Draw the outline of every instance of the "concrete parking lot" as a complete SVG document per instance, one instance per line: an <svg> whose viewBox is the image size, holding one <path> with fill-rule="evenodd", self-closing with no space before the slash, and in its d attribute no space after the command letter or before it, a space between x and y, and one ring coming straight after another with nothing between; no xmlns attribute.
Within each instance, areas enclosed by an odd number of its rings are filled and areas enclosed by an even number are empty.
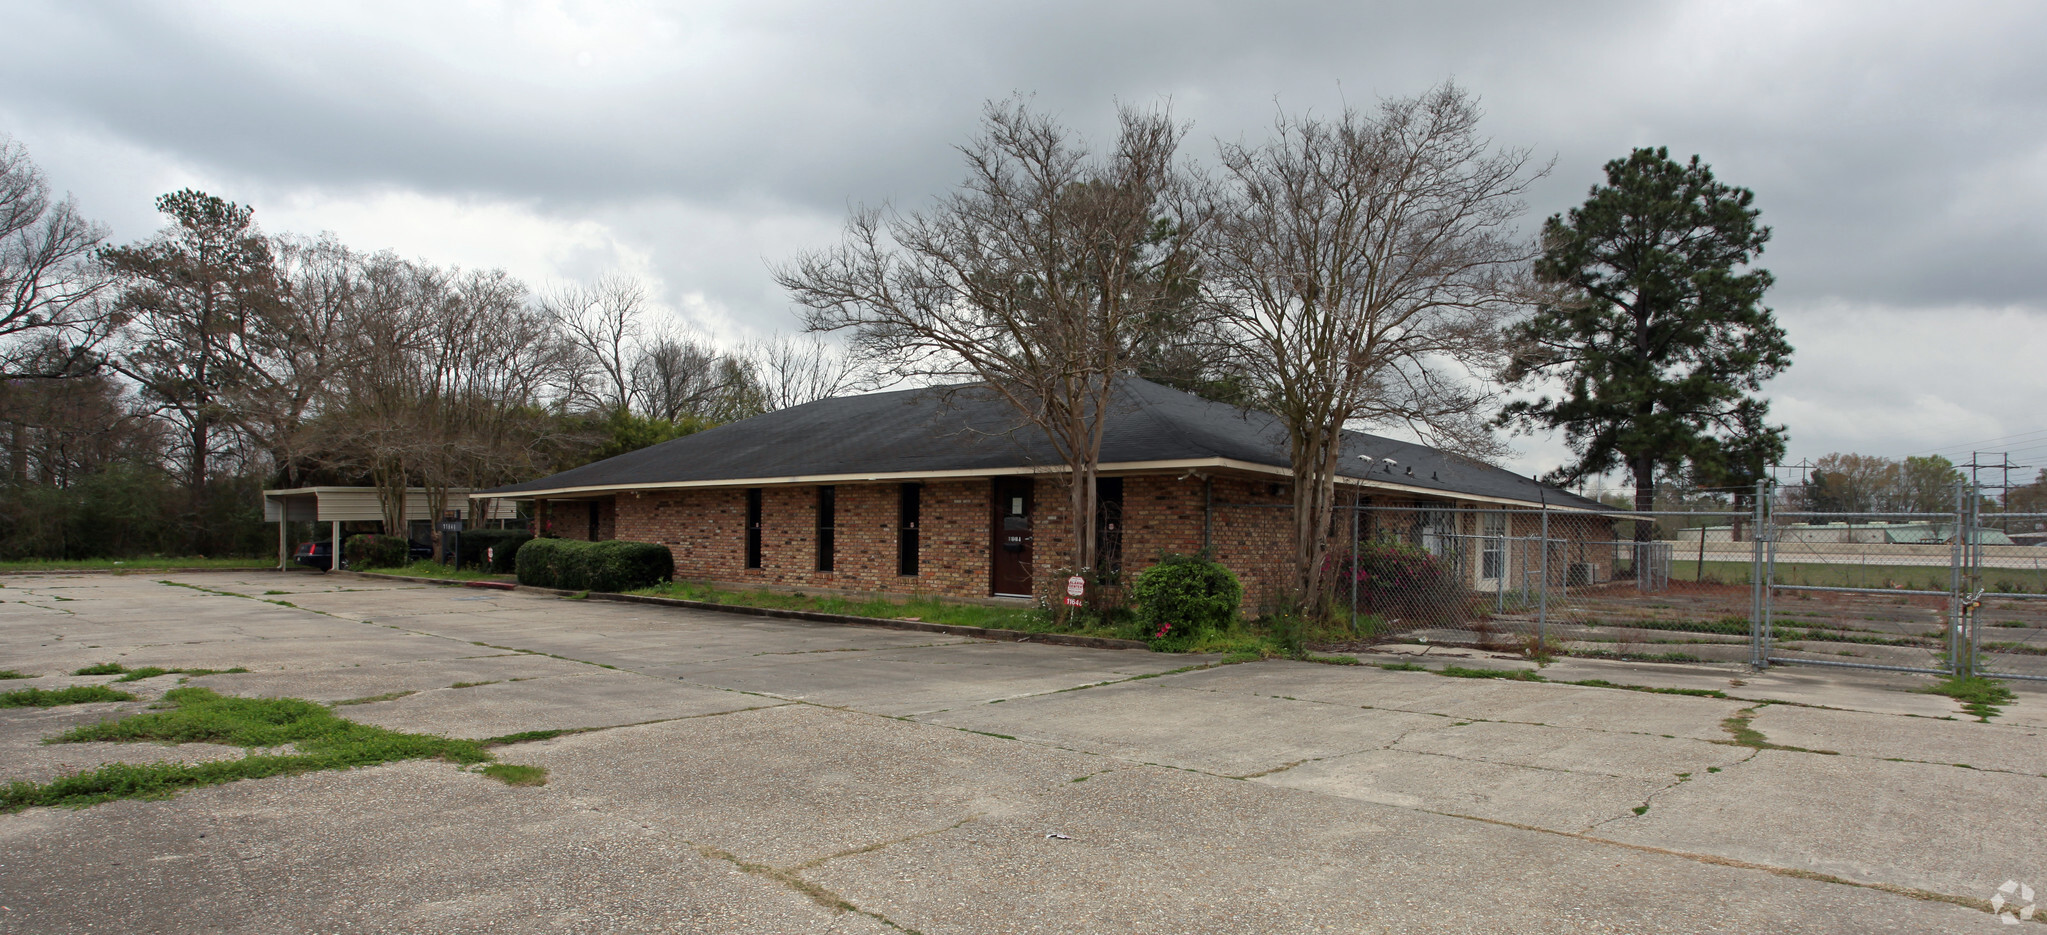
<svg viewBox="0 0 2047 935"><path fill-rule="evenodd" d="M1988 903L2007 880L2047 893L2047 696L2027 689L1990 724L1978 723L1911 677L1789 668L1765 672L1563 661L1543 671L1552 679L1721 690L1728 699L1276 661L1215 667L1217 659L1012 643L330 575L253 572L0 577L0 667L39 676L0 689L106 683L113 677L61 675L91 664L252 670L190 679L224 694L369 701L334 708L348 719L472 739L543 729L591 729L498 749L502 761L546 767L548 784L520 789L435 760L241 781L152 800L0 814L0 933L883 932L2005 932ZM42 781L109 762L240 757L243 750L198 744L42 744L63 728L140 711L182 675L126 683L142 701L0 710L0 780Z"/></svg>

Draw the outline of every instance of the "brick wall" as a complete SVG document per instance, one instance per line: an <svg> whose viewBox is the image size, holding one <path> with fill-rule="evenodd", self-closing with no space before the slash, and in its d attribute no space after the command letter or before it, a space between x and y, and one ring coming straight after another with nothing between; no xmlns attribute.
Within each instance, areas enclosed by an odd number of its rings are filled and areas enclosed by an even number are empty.
<svg viewBox="0 0 2047 935"><path fill-rule="evenodd" d="M745 490L736 488L622 494L600 507L603 536L668 544L675 555L678 578L969 597L985 597L991 592L990 541L992 482L987 479L929 482L922 487L920 566L915 576L898 575L898 483L837 485L835 568L828 573L816 570L816 486L762 487L762 568L744 569ZM1293 576L1290 492L1286 483L1253 479L1184 477L1165 473L1123 479L1122 539L1123 579L1127 584L1165 554L1192 554L1202 550L1205 530L1214 557L1232 569L1245 586L1244 614L1254 616L1275 609L1287 595ZM1068 485L1061 475L1045 475L1034 481L1034 586L1041 598L1056 599L1070 570ZM1365 513L1361 535L1391 535L1413 541L1416 502L1375 498L1370 503L1395 510ZM1551 536L1582 541L1611 539L1610 525L1601 519L1551 514ZM537 514L552 519L557 534L579 539L588 523L585 501L555 501ZM1579 545L1570 560L1599 563L1602 576L1610 573L1611 552ZM1510 519L1510 536L1533 536L1538 516L1518 511ZM1333 547L1347 549L1350 517L1340 511L1331 530ZM1516 545L1508 572L1516 578L1537 556ZM1477 534L1477 514L1460 514L1457 528L1466 535ZM1211 484L1212 515L1204 517L1204 483Z"/></svg>
<svg viewBox="0 0 2047 935"><path fill-rule="evenodd" d="M535 503L533 527L542 534L580 540L591 540L590 505L593 500L542 500ZM598 518L595 541L618 538L616 497L603 497L594 501L598 508Z"/></svg>
<svg viewBox="0 0 2047 935"><path fill-rule="evenodd" d="M921 490L920 561L916 576L899 575L899 483L836 485L834 566L832 572L817 571L817 486L762 487L762 568L744 569L746 492L736 488L621 494L617 503L617 538L668 544L676 558L676 573L679 578L896 592L915 592L978 597L989 594L988 554L990 482L985 479L926 483Z"/></svg>
<svg viewBox="0 0 2047 935"><path fill-rule="evenodd" d="M1284 487L1275 496L1267 482L1213 478L1213 521L1208 531L1215 558L1237 574L1245 589L1243 613L1254 616L1265 611L1278 599L1291 575L1291 528L1286 510L1248 504L1290 503ZM1197 554L1204 546L1205 505L1204 478L1166 474L1131 476L1123 478L1122 533L1123 582L1130 582L1166 554ZM1035 489L1035 582L1041 595L1056 595L1069 572L1071 540L1069 486L1063 476L1039 477Z"/></svg>

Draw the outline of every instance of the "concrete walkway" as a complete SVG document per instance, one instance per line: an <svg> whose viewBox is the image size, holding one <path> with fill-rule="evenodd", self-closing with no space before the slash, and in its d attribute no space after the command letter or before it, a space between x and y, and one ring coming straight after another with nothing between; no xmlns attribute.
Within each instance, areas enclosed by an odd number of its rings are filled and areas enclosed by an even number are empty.
<svg viewBox="0 0 2047 935"><path fill-rule="evenodd" d="M60 674L94 663L253 670L191 679L224 693L367 701L335 709L367 724L477 738L551 728L599 729L500 749L501 760L547 767L547 786L515 789L434 761L239 782L162 799L0 816L0 932L134 932L1732 932L2003 931L1987 902L2008 879L2047 893L2047 696L2028 689L1991 724L1976 723L1909 677L1802 669L1742 670L1564 661L1542 671L1550 679L1721 690L1727 699L1275 661L1215 667L1217 659L1020 644L312 574L250 573L0 577L0 667L41 675L0 689L108 682ZM137 711L180 676L127 683L145 702L0 710L0 779L43 780L103 763L241 756L209 745L40 744L64 727ZM1738 746L1730 728L1744 722L1767 740ZM1527 667L1475 656L1460 665Z"/></svg>

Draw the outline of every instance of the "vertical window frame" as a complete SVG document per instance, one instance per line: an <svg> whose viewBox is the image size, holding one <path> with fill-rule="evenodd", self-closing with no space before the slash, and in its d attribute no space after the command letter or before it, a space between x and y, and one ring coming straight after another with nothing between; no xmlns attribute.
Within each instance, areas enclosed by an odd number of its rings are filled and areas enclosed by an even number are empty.
<svg viewBox="0 0 2047 935"><path fill-rule="evenodd" d="M763 492L761 488L747 488L745 493L744 538L744 569L759 569L763 567L762 543L763 535Z"/></svg>
<svg viewBox="0 0 2047 935"><path fill-rule="evenodd" d="M921 483L910 482L899 485L898 524L898 576L915 577L920 574L921 560L921 492L923 487Z"/></svg>
<svg viewBox="0 0 2047 935"><path fill-rule="evenodd" d="M815 570L820 573L830 573L835 570L836 532L836 487L832 485L819 485L817 489L815 537L816 552Z"/></svg>

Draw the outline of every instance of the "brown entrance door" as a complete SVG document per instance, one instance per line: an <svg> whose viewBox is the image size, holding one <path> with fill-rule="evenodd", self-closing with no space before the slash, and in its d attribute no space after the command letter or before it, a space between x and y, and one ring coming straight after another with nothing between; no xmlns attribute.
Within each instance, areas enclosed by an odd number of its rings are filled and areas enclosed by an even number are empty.
<svg viewBox="0 0 2047 935"><path fill-rule="evenodd" d="M999 595L1028 596L1032 595L1032 538L1031 517L1033 484L1031 478L998 478L993 481L994 504L992 534L993 593Z"/></svg>

